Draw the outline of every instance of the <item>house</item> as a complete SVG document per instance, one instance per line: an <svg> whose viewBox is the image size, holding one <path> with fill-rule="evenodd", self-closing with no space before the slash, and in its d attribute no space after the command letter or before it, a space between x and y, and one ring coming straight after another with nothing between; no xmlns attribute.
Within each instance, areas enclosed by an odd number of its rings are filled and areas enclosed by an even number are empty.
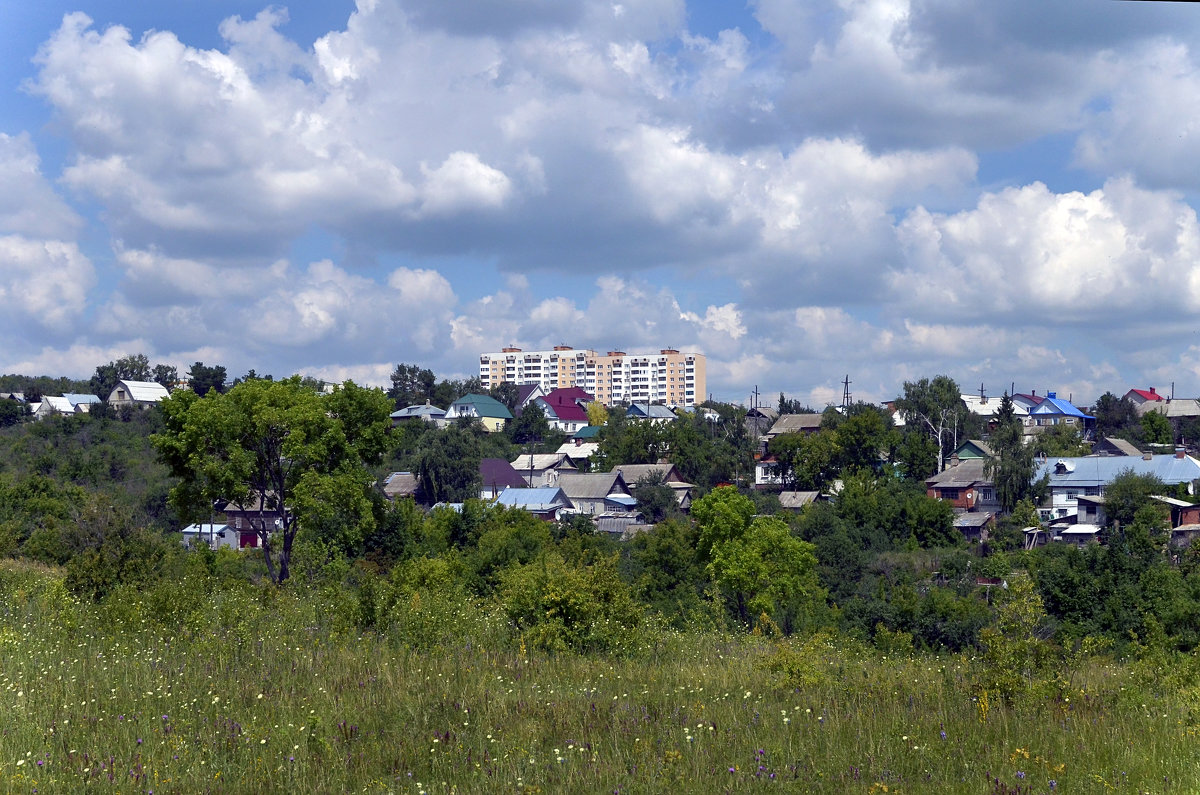
<svg viewBox="0 0 1200 795"><path fill-rule="evenodd" d="M989 459L995 456L989 444L981 440L967 440L960 445L951 455L951 461L956 457L960 461L979 459Z"/></svg>
<svg viewBox="0 0 1200 795"><path fill-rule="evenodd" d="M1139 457L1143 454L1133 443L1123 439L1106 437L1101 437L1093 446L1093 454L1103 456L1126 456Z"/></svg>
<svg viewBox="0 0 1200 795"><path fill-rule="evenodd" d="M1083 412L1068 401L1057 397L1055 392L1049 392L1041 402L1029 411L1029 417L1036 426L1043 427L1061 425L1076 426L1082 438L1089 439L1095 423L1095 418Z"/></svg>
<svg viewBox="0 0 1200 795"><path fill-rule="evenodd" d="M969 543L982 544L988 541L991 529L995 527L995 514L987 511L964 511L955 513L954 525Z"/></svg>
<svg viewBox="0 0 1200 795"><path fill-rule="evenodd" d="M1156 392L1155 387L1150 387L1146 390L1138 389L1131 389L1124 395L1122 399L1126 399L1133 403L1135 407L1148 403L1164 402L1164 398Z"/></svg>
<svg viewBox="0 0 1200 795"><path fill-rule="evenodd" d="M566 456L576 469L585 468L591 456L598 452L600 445L596 442L588 442L577 435L561 445L556 452Z"/></svg>
<svg viewBox="0 0 1200 795"><path fill-rule="evenodd" d="M450 422L463 418L471 418L480 421L485 429L490 432L502 431L506 421L513 418L511 413L505 405L494 398L486 395L468 394L453 402L447 409L444 421Z"/></svg>
<svg viewBox="0 0 1200 795"><path fill-rule="evenodd" d="M585 442L591 442L597 440L599 436L603 426L590 426L581 428L572 435L571 439Z"/></svg>
<svg viewBox="0 0 1200 795"><path fill-rule="evenodd" d="M539 518L549 521L555 521L572 508L572 502L560 487L547 486L534 488L506 488L496 497L496 504L527 511Z"/></svg>
<svg viewBox="0 0 1200 795"><path fill-rule="evenodd" d="M624 464L614 467L614 471L619 473L631 489L636 486L638 482L652 475L661 476L663 483L673 490L679 509L684 512L689 512L695 485L685 481L674 465L667 462L661 462L656 464Z"/></svg>
<svg viewBox="0 0 1200 795"><path fill-rule="evenodd" d="M524 408L538 398L546 394L540 383L529 383L517 385L516 413L518 417Z"/></svg>
<svg viewBox="0 0 1200 795"><path fill-rule="evenodd" d="M1108 524L1104 506L1106 499L1102 496L1079 495L1077 499L1077 522L1081 524L1091 524L1099 526L1104 526Z"/></svg>
<svg viewBox="0 0 1200 795"><path fill-rule="evenodd" d="M565 471L576 471L576 467L565 454L555 453L548 454L528 454L520 456L510 464L524 480L528 486L533 487L557 484L559 473Z"/></svg>
<svg viewBox="0 0 1200 795"><path fill-rule="evenodd" d="M182 529L182 543L185 548L193 549L202 544L215 550L224 547L237 550L243 546L240 542L241 536L229 524L220 523L211 523L192 524Z"/></svg>
<svg viewBox="0 0 1200 795"><path fill-rule="evenodd" d="M952 465L943 471L926 480L927 495L931 498L950 502L954 508L965 511L980 511L990 513L998 513L1001 509L992 480L986 473L986 460L977 458L960 461L957 465Z"/></svg>
<svg viewBox="0 0 1200 795"><path fill-rule="evenodd" d="M418 496L420 485L419 476L412 472L393 472L385 477L383 484L383 492L386 499L393 502L398 499L411 498L415 500Z"/></svg>
<svg viewBox="0 0 1200 795"><path fill-rule="evenodd" d="M746 428L751 437L755 439L762 437L774 424L780 416L777 410L765 407L752 407L746 412L745 422Z"/></svg>
<svg viewBox="0 0 1200 795"><path fill-rule="evenodd" d="M257 548L260 544L260 533L269 533L282 527L275 495L269 494L265 501L252 494L244 503L228 502L222 510L226 518L226 524L238 534L238 548Z"/></svg>
<svg viewBox="0 0 1200 795"><path fill-rule="evenodd" d="M806 506L816 501L821 494L817 491L781 491L778 496L781 507L785 510L794 513L799 513Z"/></svg>
<svg viewBox="0 0 1200 795"><path fill-rule="evenodd" d="M560 473L558 484L571 502L575 512L590 515L597 515L612 512L626 512L632 509L630 499L635 506L629 487L619 471L600 473Z"/></svg>
<svg viewBox="0 0 1200 795"><path fill-rule="evenodd" d="M1049 486L1049 504L1039 508L1043 521L1057 520L1077 516L1079 512L1078 497L1083 496L1103 496L1105 487L1124 471L1155 476L1166 485L1187 484L1189 494L1195 494L1194 482L1200 477L1200 461L1186 454L1183 448L1177 448L1174 455L1145 455L1138 457L1094 456L1043 460L1037 467L1034 474L1035 481L1045 476Z"/></svg>
<svg viewBox="0 0 1200 795"><path fill-rule="evenodd" d="M823 418L823 414L785 414L778 417L777 421L772 425L766 434L768 441L782 434L815 434L820 430Z"/></svg>
<svg viewBox="0 0 1200 795"><path fill-rule="evenodd" d="M542 411L548 423L552 428L573 434L583 428L588 427L587 404L593 402L590 395L580 388L569 388L567 389L556 389L545 395L537 398L534 402Z"/></svg>
<svg viewBox="0 0 1200 795"><path fill-rule="evenodd" d="M602 533L622 540L626 540L639 533L654 529L654 524L645 524L641 514L637 513L617 514L606 514L593 517L593 521L596 533Z"/></svg>
<svg viewBox="0 0 1200 795"><path fill-rule="evenodd" d="M784 469L779 463L777 457L769 454L756 456L754 489L761 490L780 488L784 485Z"/></svg>
<svg viewBox="0 0 1200 795"><path fill-rule="evenodd" d="M438 424L446 417L446 411L427 402L422 405L411 405L393 412L390 415L394 427L408 421L423 421L434 424Z"/></svg>
<svg viewBox="0 0 1200 795"><path fill-rule="evenodd" d="M665 424L677 419L677 415L664 404L633 403L626 409L626 419L633 421L646 421L656 424Z"/></svg>
<svg viewBox="0 0 1200 795"><path fill-rule="evenodd" d="M109 395L107 401L109 405L114 407L127 406L136 406L144 408L154 405L169 396L167 389L156 382L121 380L116 385Z"/></svg>
<svg viewBox="0 0 1200 795"><path fill-rule="evenodd" d="M75 413L87 413L93 405L101 403L100 397L92 394L64 393L63 397L71 404Z"/></svg>
<svg viewBox="0 0 1200 795"><path fill-rule="evenodd" d="M41 402L33 412L33 417L38 420L42 420L53 415L63 415L75 413L74 408L66 398L61 396L44 396Z"/></svg>
<svg viewBox="0 0 1200 795"><path fill-rule="evenodd" d="M507 488L528 488L529 484L525 480L508 461L498 458L483 458L480 462L481 488L480 499L495 499Z"/></svg>
<svg viewBox="0 0 1200 795"><path fill-rule="evenodd" d="M1076 524L1057 527L1052 525L1051 532L1055 533L1055 540L1072 544L1080 548L1093 543L1099 543L1101 527L1096 525L1088 524Z"/></svg>
<svg viewBox="0 0 1200 795"><path fill-rule="evenodd" d="M1192 545L1195 540L1200 537L1200 524L1185 524L1172 529L1170 534L1169 545L1172 549L1184 549Z"/></svg>
<svg viewBox="0 0 1200 795"><path fill-rule="evenodd" d="M1164 496L1156 496L1152 498L1170 508L1171 528L1177 528L1185 525L1200 524L1200 504L1194 504L1186 501Z"/></svg>

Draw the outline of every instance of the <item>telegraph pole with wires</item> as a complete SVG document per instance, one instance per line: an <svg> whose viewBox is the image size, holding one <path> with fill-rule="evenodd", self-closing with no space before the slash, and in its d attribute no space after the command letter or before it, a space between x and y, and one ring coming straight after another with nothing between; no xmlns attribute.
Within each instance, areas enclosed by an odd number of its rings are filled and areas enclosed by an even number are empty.
<svg viewBox="0 0 1200 795"><path fill-rule="evenodd" d="M846 411L851 407L851 397L850 386L851 382L847 374L844 379L843 384L843 393L841 406L844 413Z"/></svg>

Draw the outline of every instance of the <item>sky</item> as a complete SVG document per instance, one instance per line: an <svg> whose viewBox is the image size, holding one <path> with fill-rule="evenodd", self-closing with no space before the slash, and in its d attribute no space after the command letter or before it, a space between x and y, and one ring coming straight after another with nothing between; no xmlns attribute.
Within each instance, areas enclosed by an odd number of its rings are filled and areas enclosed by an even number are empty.
<svg viewBox="0 0 1200 795"><path fill-rule="evenodd" d="M769 405L782 393L817 407L840 401L845 377L855 399L879 402L899 395L904 382L946 373L967 392L1053 391L1080 404L1134 387L1200 397L1200 52L1200 4L1046 0L705 0L329 0L272 5L236 0L175 0L169 3L46 0L0 4L0 372L88 377L98 365L135 352L185 371L194 361L245 371L384 385L397 363L419 364L448 379L476 375L479 355L505 346L697 351L707 355L708 391L715 400L746 402L756 387Z"/></svg>

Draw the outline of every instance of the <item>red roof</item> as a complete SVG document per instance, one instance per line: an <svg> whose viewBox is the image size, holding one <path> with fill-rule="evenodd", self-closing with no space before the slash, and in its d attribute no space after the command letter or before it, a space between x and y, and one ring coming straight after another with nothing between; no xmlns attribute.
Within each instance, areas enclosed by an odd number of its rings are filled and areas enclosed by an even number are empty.
<svg viewBox="0 0 1200 795"><path fill-rule="evenodd" d="M552 403L544 401L544 398L539 398L538 402L545 402L546 410L547 415L562 421L571 422L582 422L586 424L588 420L587 414L585 409L574 402Z"/></svg>
<svg viewBox="0 0 1200 795"><path fill-rule="evenodd" d="M577 403L581 402L586 403L594 402L595 398L580 387L571 387L569 388L557 388L551 391L544 396L547 402L554 406L560 403Z"/></svg>
<svg viewBox="0 0 1200 795"><path fill-rule="evenodd" d="M1146 401L1161 401L1165 399L1151 388L1150 391L1138 389L1131 389L1130 392L1136 394Z"/></svg>

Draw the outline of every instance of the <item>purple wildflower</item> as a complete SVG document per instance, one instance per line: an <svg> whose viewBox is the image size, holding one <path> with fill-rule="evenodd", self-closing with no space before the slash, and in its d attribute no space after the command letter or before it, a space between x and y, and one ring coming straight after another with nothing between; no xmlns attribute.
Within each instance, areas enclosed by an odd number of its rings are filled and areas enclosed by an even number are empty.
<svg viewBox="0 0 1200 795"><path fill-rule="evenodd" d="M1022 771L1017 771L1016 776L1018 779L1022 779L1022 781L1025 777L1025 773Z"/></svg>

